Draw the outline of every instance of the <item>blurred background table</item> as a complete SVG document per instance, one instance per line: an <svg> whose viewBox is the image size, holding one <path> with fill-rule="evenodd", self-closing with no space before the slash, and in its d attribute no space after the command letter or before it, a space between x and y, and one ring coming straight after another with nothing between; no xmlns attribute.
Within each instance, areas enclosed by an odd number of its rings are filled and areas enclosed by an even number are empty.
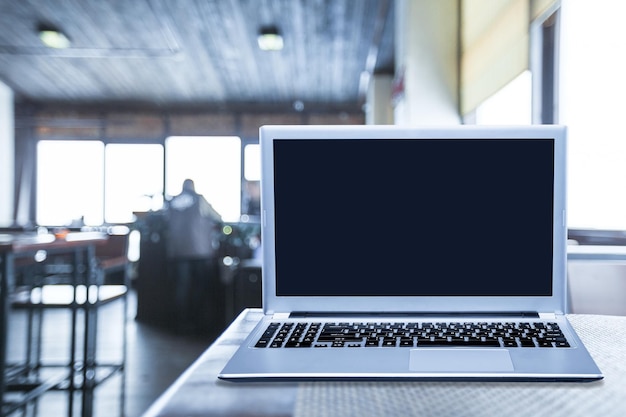
<svg viewBox="0 0 626 417"><path fill-rule="evenodd" d="M98 246L110 250L109 242L117 244L117 239L101 232L69 232L61 235L29 233L0 233L1 272L0 323L0 394L3 416L23 408L49 390L66 390L68 394L68 415L74 415L74 392L81 392L80 416L91 416L93 404L93 391L97 385L124 368L125 353L119 363L96 363L98 308L114 300L126 297L128 286L126 278L118 285L106 284L105 280L108 268L112 265L113 257L98 258ZM57 363L49 363L41 358L42 346L41 331L44 311L51 308L69 310L71 319L71 330L67 360ZM26 342L24 359L18 363L7 363L7 327L11 308L19 308L28 310L28 327L25 331ZM121 249L125 259L126 240L123 236ZM120 328L125 331L125 321ZM116 270L119 265L114 261Z"/></svg>

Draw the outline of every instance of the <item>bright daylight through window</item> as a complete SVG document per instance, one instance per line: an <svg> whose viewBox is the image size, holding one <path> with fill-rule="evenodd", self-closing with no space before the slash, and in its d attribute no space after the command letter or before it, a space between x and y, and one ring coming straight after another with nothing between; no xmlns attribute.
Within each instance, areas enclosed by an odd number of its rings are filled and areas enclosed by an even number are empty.
<svg viewBox="0 0 626 417"><path fill-rule="evenodd" d="M623 57L624 41L626 33L623 17L626 13L626 1L597 0L592 2L574 1L561 2L561 22L559 123L568 125L568 227L573 228L593 228L615 230L626 230L626 135L624 131L624 109L623 100L626 95L626 61Z"/></svg>
<svg viewBox="0 0 626 417"><path fill-rule="evenodd" d="M180 192L183 180L188 177L194 180L197 191L205 196L226 221L238 221L241 213L241 140L237 137L171 137L166 140L166 149L160 144L105 144L100 141L67 141L43 140L38 143L37 154L37 223L45 226L96 225L107 223L125 223L134 221L134 213L160 209L163 205L163 183L166 188L166 197L170 197ZM254 153L252 149L250 175L258 177Z"/></svg>
<svg viewBox="0 0 626 417"><path fill-rule="evenodd" d="M39 142L37 148L37 208L36 219L38 224L49 226L65 226L82 222L91 225L100 225L103 220L103 182L104 144L99 141L55 141L45 140Z"/></svg>
<svg viewBox="0 0 626 417"><path fill-rule="evenodd" d="M532 94L532 81L530 71L525 71L499 91L484 102L476 109L476 123L485 125L492 124L526 125L531 124Z"/></svg>
<svg viewBox="0 0 626 417"><path fill-rule="evenodd" d="M170 197L177 194L181 191L184 179L189 178L194 180L196 191L204 196L225 221L238 221L241 213L241 140L237 137L169 137L166 141L166 196Z"/></svg>
<svg viewBox="0 0 626 417"><path fill-rule="evenodd" d="M158 144L108 144L105 151L105 219L107 223L121 223L132 222L134 218L133 212L143 212L158 209L162 206L163 180L163 147Z"/></svg>

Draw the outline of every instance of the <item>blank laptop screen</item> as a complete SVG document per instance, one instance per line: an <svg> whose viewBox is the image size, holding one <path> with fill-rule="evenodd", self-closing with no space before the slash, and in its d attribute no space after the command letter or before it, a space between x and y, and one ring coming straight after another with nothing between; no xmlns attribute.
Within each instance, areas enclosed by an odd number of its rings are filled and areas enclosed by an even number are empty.
<svg viewBox="0 0 626 417"><path fill-rule="evenodd" d="M553 245L554 139L391 139L278 139L274 141L274 180L276 296L550 296L552 291Z"/></svg>

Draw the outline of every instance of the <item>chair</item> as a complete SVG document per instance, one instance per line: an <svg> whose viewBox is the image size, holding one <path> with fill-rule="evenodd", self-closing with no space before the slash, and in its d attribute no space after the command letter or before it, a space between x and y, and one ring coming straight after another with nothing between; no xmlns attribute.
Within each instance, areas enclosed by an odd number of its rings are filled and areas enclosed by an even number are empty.
<svg viewBox="0 0 626 417"><path fill-rule="evenodd" d="M28 403L43 393L43 389L68 390L68 411L71 416L74 409L74 392L80 392L82 396L81 416L86 417L92 414L94 389L115 373L124 371L126 359L126 346L127 294L130 284L130 273L131 263L127 256L129 233L109 233L106 237L88 245L73 246L67 237L68 250L63 250L59 247L51 246L47 256L33 266L26 262L22 265L21 287L11 298L13 307L27 310L28 326L26 333L26 362L14 364L12 368L20 371L14 376L21 381L20 385L29 390L20 403ZM119 299L123 302L123 311L121 359L109 362L101 362L96 359L98 316L99 307ZM42 324L45 311L51 309L64 309L70 313L71 325L68 360L52 361L42 358ZM64 371L61 379L42 385L35 391L29 389L31 379L39 384L40 371L50 369ZM121 396L124 392L125 377L122 376ZM116 280L112 277L116 274L122 277ZM82 333L82 343L78 336ZM16 385L16 389L23 389Z"/></svg>

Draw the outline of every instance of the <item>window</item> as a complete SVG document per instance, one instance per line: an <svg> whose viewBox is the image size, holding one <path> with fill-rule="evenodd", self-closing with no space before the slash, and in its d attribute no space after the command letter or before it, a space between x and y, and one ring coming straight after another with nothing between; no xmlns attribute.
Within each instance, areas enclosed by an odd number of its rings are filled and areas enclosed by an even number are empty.
<svg viewBox="0 0 626 417"><path fill-rule="evenodd" d="M560 18L559 5L554 5L546 10L535 19L531 25L531 64L532 72L535 76L533 80L533 119L534 123L553 124L556 120L556 107L558 103L556 99L558 91L558 76L557 72L558 62L558 53Z"/></svg>
<svg viewBox="0 0 626 417"><path fill-rule="evenodd" d="M67 226L73 223L84 221L86 225L98 225L103 223L103 202L104 144L99 141L57 141L43 140L38 143L37 150L37 207L36 220L38 224L52 226Z"/></svg>
<svg viewBox="0 0 626 417"><path fill-rule="evenodd" d="M250 181L259 181L261 174L261 167L260 144L249 144L244 147L244 176L245 180Z"/></svg>
<svg viewBox="0 0 626 417"><path fill-rule="evenodd" d="M38 224L50 226L86 225L93 226L109 223L125 223L134 221L133 212L157 210L163 206L164 185L166 194L170 196L180 193L184 178L194 179L197 191L205 196L226 221L238 221L241 213L242 197L242 169L241 140L237 137L171 137L166 140L166 149L160 144L105 144L101 141L59 140L40 140L37 146L37 207L36 220ZM258 150L253 147L246 151L247 161L246 174L258 179L246 182L246 191L257 183L260 174Z"/></svg>
<svg viewBox="0 0 626 417"><path fill-rule="evenodd" d="M260 216L260 189L261 167L260 144L247 144L244 149L244 180L242 213L248 215L248 220L252 216L256 217Z"/></svg>
<svg viewBox="0 0 626 417"><path fill-rule="evenodd" d="M173 196L180 193L184 179L189 178L194 180L196 191L204 196L222 217L226 221L238 221L241 213L241 140L237 137L168 137L165 143L166 195Z"/></svg>
<svg viewBox="0 0 626 417"><path fill-rule="evenodd" d="M108 144L105 150L105 220L109 223L125 223L134 221L133 212L142 212L159 209L162 205L163 183L163 146L156 144Z"/></svg>
<svg viewBox="0 0 626 417"><path fill-rule="evenodd" d="M486 100L476 109L475 116L476 124L498 124L521 125L531 124L532 120L532 79L530 71L525 71L491 97Z"/></svg>
<svg viewBox="0 0 626 417"><path fill-rule="evenodd" d="M623 98L626 94L626 63L623 58L623 41L626 37L626 27L623 23L623 17L626 12L626 2L606 0L590 2L561 2L561 24L558 122L568 126L568 224L570 228L626 229L626 165L624 161L626 154L626 141L623 131Z"/></svg>

